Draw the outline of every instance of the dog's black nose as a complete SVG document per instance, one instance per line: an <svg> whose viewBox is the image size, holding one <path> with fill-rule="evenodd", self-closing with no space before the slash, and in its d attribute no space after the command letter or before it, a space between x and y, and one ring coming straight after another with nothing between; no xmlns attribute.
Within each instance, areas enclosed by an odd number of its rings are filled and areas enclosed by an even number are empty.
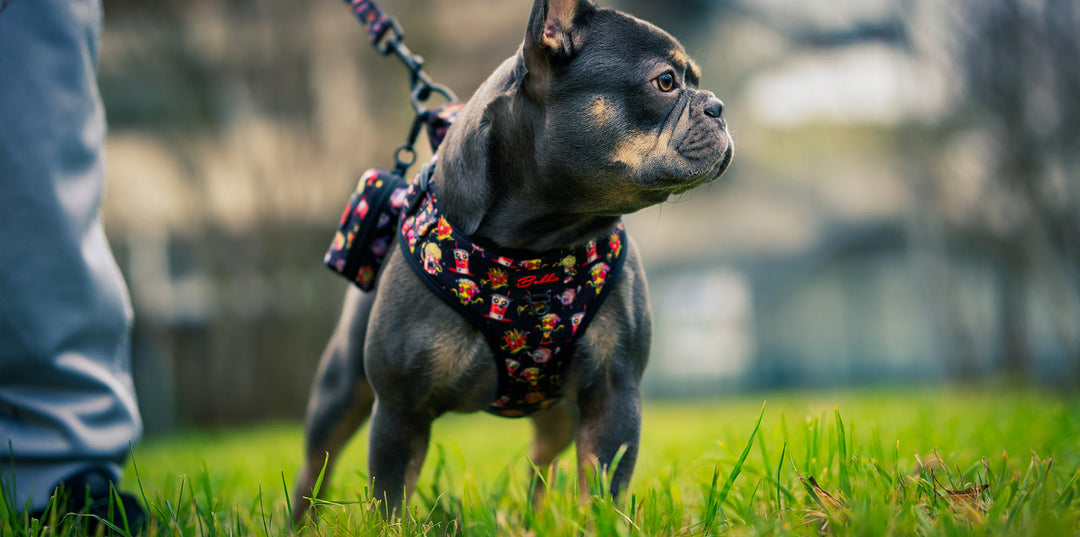
<svg viewBox="0 0 1080 537"><path fill-rule="evenodd" d="M707 116L715 118L720 118L723 112L724 106L723 102L718 98L713 95L710 95L708 100L705 104L704 112Z"/></svg>

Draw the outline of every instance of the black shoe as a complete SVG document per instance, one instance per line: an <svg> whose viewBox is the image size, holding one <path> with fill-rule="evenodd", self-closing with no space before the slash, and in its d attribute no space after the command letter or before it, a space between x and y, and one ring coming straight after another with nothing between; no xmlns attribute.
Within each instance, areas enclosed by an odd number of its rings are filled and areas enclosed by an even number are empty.
<svg viewBox="0 0 1080 537"><path fill-rule="evenodd" d="M75 475L66 479L57 486L50 505L43 512L35 513L34 517L40 519L51 511L55 513L58 524L65 525L72 523L79 525L89 534L96 534L103 525L106 535L138 535L146 526L147 521L145 511L133 495L126 493L113 494L115 484L108 474L100 470L92 469ZM118 528L120 532L113 531L113 527Z"/></svg>

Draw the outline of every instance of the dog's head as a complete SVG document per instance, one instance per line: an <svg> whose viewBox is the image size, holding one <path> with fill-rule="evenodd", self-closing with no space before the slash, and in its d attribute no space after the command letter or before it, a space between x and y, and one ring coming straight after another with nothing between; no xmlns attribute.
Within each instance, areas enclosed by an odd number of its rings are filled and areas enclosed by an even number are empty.
<svg viewBox="0 0 1080 537"><path fill-rule="evenodd" d="M724 104L711 93L698 88L700 71L677 40L654 25L614 10L598 8L591 0L535 0L521 48L482 85L447 135L437 181L443 181L442 201L455 226L467 234L503 235L502 242L538 248L604 231L620 215L631 213L716 179L730 163L734 149L722 113ZM519 234L512 237L503 231L512 225Z"/></svg>
<svg viewBox="0 0 1080 537"><path fill-rule="evenodd" d="M711 92L699 89L700 69L675 38L650 23L613 10L597 8L590 0L535 0L522 50L527 71L521 89L541 111L542 121L535 133L536 158L545 176L567 181L571 177L589 192L589 203L600 211L623 215L714 180L724 172L733 157L733 146L723 115L723 103Z"/></svg>

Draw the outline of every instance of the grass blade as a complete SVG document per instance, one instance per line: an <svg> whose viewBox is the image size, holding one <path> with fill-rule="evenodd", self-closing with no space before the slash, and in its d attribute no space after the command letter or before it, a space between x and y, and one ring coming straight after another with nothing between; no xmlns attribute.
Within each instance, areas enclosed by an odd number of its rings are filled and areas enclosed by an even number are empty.
<svg viewBox="0 0 1080 537"><path fill-rule="evenodd" d="M319 496L319 494L328 464L329 453L325 453L324 462L312 490L311 502L314 506Z"/></svg>
<svg viewBox="0 0 1080 537"><path fill-rule="evenodd" d="M216 498L213 492L210 475L208 469L205 459L203 459L200 478L203 491L207 502L205 518L207 527L213 531L217 526L217 515L214 504ZM196 495L193 490L192 498L198 508Z"/></svg>
<svg viewBox="0 0 1080 537"><path fill-rule="evenodd" d="M120 520L123 524L123 528L122 535L128 536L132 535L132 529L129 522L124 504L119 491L114 486L110 484L110 511L115 503L115 508L120 516Z"/></svg>
<svg viewBox="0 0 1080 537"><path fill-rule="evenodd" d="M264 499L263 494L262 487L263 486L259 485L258 499L260 510L261 517L261 521L263 525L264 530L264 534L268 537L271 535L270 530L270 522L273 520L268 520L266 514L264 504Z"/></svg>
<svg viewBox="0 0 1080 537"><path fill-rule="evenodd" d="M705 531L710 533L714 530L713 525L716 519L717 515L722 510L722 505L716 501L718 491L717 487L719 480L719 475L720 471L719 467L714 467L714 473L708 495L706 499L704 514L702 523Z"/></svg>
<svg viewBox="0 0 1080 537"><path fill-rule="evenodd" d="M293 524L294 516L292 508L292 505L289 493L289 489L285 477L284 472L281 472L281 477L285 495L286 504L286 508L288 515L288 524L290 525L292 532L295 532L296 528L291 526Z"/></svg>
<svg viewBox="0 0 1080 537"><path fill-rule="evenodd" d="M129 441L129 453L131 462L139 489L140 495L143 501L143 506L149 507L150 504L147 499L143 486L142 480L140 476L133 449L133 443Z"/></svg>
<svg viewBox="0 0 1080 537"><path fill-rule="evenodd" d="M776 494L778 517L781 517L783 508L782 505L781 488L781 479L784 457L786 453L787 443L786 441L783 445L782 450L777 467L776 482Z"/></svg>
<svg viewBox="0 0 1080 537"><path fill-rule="evenodd" d="M755 438L760 427L764 414L766 402L763 402L760 413L754 427L744 448L739 458L728 477L717 499L717 505L722 505L725 501L736 479L740 473L751 449Z"/></svg>
<svg viewBox="0 0 1080 537"><path fill-rule="evenodd" d="M839 460L838 462L840 486L845 496L851 498L851 489L850 480L848 472L848 465L849 461L847 445L847 439L843 422L837 405L834 409L837 431L837 445L839 452Z"/></svg>

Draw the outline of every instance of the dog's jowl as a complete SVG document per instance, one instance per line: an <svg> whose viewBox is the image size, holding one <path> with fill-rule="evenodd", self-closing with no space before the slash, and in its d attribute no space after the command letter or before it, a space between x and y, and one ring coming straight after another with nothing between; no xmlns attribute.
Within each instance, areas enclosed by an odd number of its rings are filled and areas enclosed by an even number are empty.
<svg viewBox="0 0 1080 537"><path fill-rule="evenodd" d="M306 458L298 480L293 513L301 518L328 453L328 474L346 441L370 417L369 473L374 495L391 514L413 490L424 458L433 420L447 412L486 411L509 417L528 416L536 430L529 457L543 472L570 443L576 443L580 487L591 486L593 472L607 472L609 492L616 496L629 480L635 462L641 427L640 381L650 352L651 322L647 285L637 249L619 218L716 179L731 162L733 151L720 100L698 86L701 71L676 40L652 24L583 0L535 0L521 47L488 78L456 119L438 153L412 187L411 200L372 292L350 289L338 325L324 353L311 394L306 418ZM617 468L609 468L622 450Z"/></svg>

